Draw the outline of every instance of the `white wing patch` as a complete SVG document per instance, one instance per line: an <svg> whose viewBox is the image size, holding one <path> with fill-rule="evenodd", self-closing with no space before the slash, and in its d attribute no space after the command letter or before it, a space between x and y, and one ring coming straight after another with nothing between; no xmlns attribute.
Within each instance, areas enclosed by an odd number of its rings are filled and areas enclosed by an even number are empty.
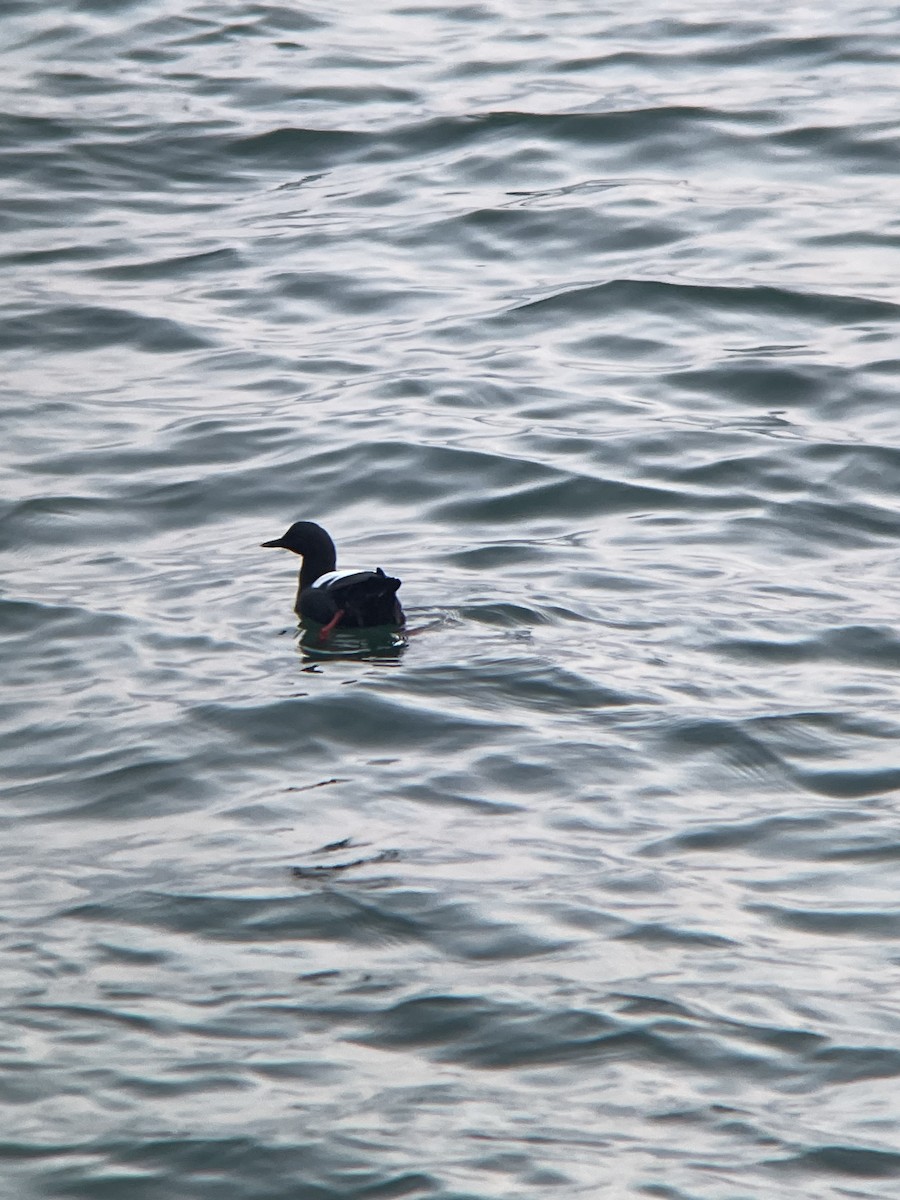
<svg viewBox="0 0 900 1200"><path fill-rule="evenodd" d="M322 587L327 588L339 580L360 573L360 569L350 569L348 570L338 570L324 574L314 581L311 587L316 588Z"/></svg>

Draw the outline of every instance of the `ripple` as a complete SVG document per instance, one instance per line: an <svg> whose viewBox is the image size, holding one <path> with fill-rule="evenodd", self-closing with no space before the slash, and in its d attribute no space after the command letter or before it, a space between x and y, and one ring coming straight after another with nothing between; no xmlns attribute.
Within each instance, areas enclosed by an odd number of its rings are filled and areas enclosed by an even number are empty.
<svg viewBox="0 0 900 1200"><path fill-rule="evenodd" d="M32 344L36 336L49 351L75 352L128 343L143 351L153 353L176 353L208 347L212 342L178 322L122 310L81 305L55 307L21 317L12 317L5 322L0 337L0 349L20 349Z"/></svg>
<svg viewBox="0 0 900 1200"><path fill-rule="evenodd" d="M232 154L241 158L270 160L280 166L292 164L301 165L304 170L314 169L318 166L330 165L338 154L358 154L370 141L366 136L352 131L284 128L270 131L253 137L236 139L231 146Z"/></svg>
<svg viewBox="0 0 900 1200"><path fill-rule="evenodd" d="M817 636L788 642L780 642L773 639L761 639L757 641L724 641L716 643L715 650L730 655L765 662L791 663L820 662L842 663L892 671L900 664L900 644L892 629L886 628L872 628L863 626L834 629Z"/></svg>
<svg viewBox="0 0 900 1200"><path fill-rule="evenodd" d="M880 911L867 912L863 911L847 912L831 909L804 910L769 905L759 906L759 910L778 923L803 932L825 935L856 936L893 939L900 935L900 913Z"/></svg>
<svg viewBox="0 0 900 1200"><path fill-rule="evenodd" d="M796 1169L820 1174L856 1177L861 1179L874 1178L888 1178L900 1175L900 1155L887 1151L858 1146L837 1144L832 1146L823 1146L800 1153L787 1159L777 1160L770 1164L787 1171Z"/></svg>
<svg viewBox="0 0 900 1200"><path fill-rule="evenodd" d="M351 944L392 946L398 943L429 942L455 958L478 961L505 961L544 955L562 945L513 926L501 924L456 904L443 904L427 894L396 889L385 893L382 886L371 881L364 893L342 885L340 891L320 888L302 894L263 899L219 896L130 895L109 903L81 905L68 910L65 915L71 919L114 924L144 925L219 941L258 942L294 940L338 940ZM310 884L308 874L297 879ZM318 875L313 883L325 882Z"/></svg>

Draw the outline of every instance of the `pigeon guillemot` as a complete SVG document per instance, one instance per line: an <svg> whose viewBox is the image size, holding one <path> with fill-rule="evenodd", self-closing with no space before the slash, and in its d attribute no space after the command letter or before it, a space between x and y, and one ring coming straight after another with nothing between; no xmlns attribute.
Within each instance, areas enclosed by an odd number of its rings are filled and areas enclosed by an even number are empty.
<svg viewBox="0 0 900 1200"><path fill-rule="evenodd" d="M322 527L312 522L300 521L293 524L282 537L261 544L266 548L285 548L303 557L294 609L301 618L321 624L320 640L325 640L337 627L357 629L388 625L403 626L405 617L396 594L401 584L400 580L386 575L380 567L374 571L336 571L336 551L332 539Z"/></svg>

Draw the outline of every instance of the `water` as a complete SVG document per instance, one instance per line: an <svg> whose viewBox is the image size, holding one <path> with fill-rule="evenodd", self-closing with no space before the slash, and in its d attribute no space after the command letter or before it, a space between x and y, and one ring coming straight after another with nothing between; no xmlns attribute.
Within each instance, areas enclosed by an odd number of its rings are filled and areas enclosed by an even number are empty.
<svg viewBox="0 0 900 1200"><path fill-rule="evenodd" d="M662 1197L666 1200L894 1197L900 1172L900 990L897 503L898 256L895 11L891 6L535 5L290 5L74 0L46 7L8 0L0 17L3 229L3 718L1 1196L99 1200L348 1200L352 1198ZM402 578L409 646L361 660L303 653L292 618L295 562L258 546L298 518L321 520L336 538L342 565L379 565Z"/></svg>

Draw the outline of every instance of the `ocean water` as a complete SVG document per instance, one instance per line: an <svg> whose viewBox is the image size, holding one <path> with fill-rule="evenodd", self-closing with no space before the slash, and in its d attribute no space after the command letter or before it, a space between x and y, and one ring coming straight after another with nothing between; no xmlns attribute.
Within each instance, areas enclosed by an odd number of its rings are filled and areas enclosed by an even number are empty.
<svg viewBox="0 0 900 1200"><path fill-rule="evenodd" d="M17 1200L495 1200L653 1197L665 1200L894 1198L900 1185L900 667L898 65L895 5L488 3L313 3L5 0L0 15L2 566L0 1196ZM291 615L297 560L258 546L301 517L327 526L344 565L381 566L402 578L409 644L371 657L306 654Z"/></svg>

